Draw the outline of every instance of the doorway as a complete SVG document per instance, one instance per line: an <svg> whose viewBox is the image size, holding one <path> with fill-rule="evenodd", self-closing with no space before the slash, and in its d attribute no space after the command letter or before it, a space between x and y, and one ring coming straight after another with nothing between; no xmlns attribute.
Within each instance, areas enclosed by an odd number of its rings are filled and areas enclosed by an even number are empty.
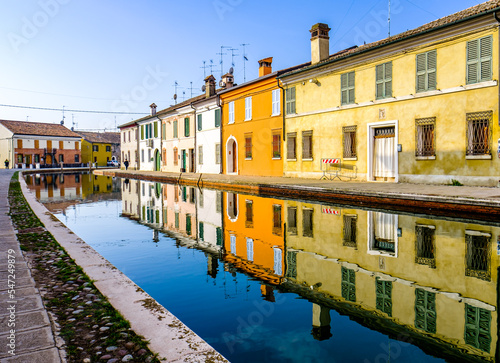
<svg viewBox="0 0 500 363"><path fill-rule="evenodd" d="M160 153L158 149L156 149L155 152L155 166L154 170L156 171L160 171L161 167L161 158Z"/></svg>
<svg viewBox="0 0 500 363"><path fill-rule="evenodd" d="M230 136L226 144L227 156L226 158L227 162L226 166L226 170L228 174L235 174L238 172L237 157L238 157L237 152L237 144L236 139L232 136Z"/></svg>
<svg viewBox="0 0 500 363"><path fill-rule="evenodd" d="M368 124L368 134L367 179L369 181L398 182L398 125L397 121L388 121Z"/></svg>

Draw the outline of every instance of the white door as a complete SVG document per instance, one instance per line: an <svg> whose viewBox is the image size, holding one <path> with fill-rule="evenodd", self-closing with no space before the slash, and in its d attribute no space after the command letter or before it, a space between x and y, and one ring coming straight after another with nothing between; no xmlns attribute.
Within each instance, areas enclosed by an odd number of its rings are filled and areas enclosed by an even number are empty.
<svg viewBox="0 0 500 363"><path fill-rule="evenodd" d="M392 126L375 128L373 134L374 139L373 142L373 178L396 178L396 160L397 156L396 151L395 126Z"/></svg>

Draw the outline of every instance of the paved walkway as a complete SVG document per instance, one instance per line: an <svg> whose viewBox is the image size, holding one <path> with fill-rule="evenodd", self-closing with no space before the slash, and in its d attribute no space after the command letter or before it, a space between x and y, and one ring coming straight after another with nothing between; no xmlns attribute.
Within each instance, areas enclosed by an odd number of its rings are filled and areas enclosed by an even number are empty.
<svg viewBox="0 0 500 363"><path fill-rule="evenodd" d="M16 235L9 216L8 192L10 180L15 170L0 169L0 343L0 362L49 362L53 363L62 362L59 350L56 346L55 340L48 315L43 304L39 290L36 288L27 263L23 257ZM15 256L15 278L10 277L8 255ZM15 295L10 296L9 286L10 280L15 282L14 290ZM11 328L16 332L11 334Z"/></svg>

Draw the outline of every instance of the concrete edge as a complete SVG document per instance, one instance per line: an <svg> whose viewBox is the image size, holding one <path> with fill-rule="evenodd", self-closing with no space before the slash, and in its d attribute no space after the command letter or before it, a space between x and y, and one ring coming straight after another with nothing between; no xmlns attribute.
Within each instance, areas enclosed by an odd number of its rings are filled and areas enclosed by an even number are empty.
<svg viewBox="0 0 500 363"><path fill-rule="evenodd" d="M202 362L227 362L229 361L207 343L120 271L55 217L44 205L37 201L35 196L28 189L24 180L21 176L19 179L22 191L33 211L58 242L84 271L103 295L107 297L112 306L120 312L125 319L129 321L133 330L149 342L149 348L162 359L168 361L179 361L184 360Z"/></svg>

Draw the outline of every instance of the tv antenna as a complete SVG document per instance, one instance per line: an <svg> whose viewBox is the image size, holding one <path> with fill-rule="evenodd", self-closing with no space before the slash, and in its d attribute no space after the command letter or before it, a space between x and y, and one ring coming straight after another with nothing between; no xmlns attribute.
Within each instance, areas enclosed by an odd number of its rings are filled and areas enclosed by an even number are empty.
<svg viewBox="0 0 500 363"><path fill-rule="evenodd" d="M240 44L243 48L243 59L244 77L244 82L246 82L246 69L245 62L248 61L248 60L245 49L246 46L251 45L247 43L243 43L245 44Z"/></svg>
<svg viewBox="0 0 500 363"><path fill-rule="evenodd" d="M213 69L214 65L213 63L213 59L210 59L210 64L208 66L210 69L210 74L213 75Z"/></svg>
<svg viewBox="0 0 500 363"><path fill-rule="evenodd" d="M193 83L191 80L189 89L190 91L190 98L194 97L193 96Z"/></svg>
<svg viewBox="0 0 500 363"><path fill-rule="evenodd" d="M238 56L238 54L234 54L236 53L234 52L239 50L235 48L231 48L227 50L231 51L231 59L232 63L231 64L233 68L235 67L234 58L236 56Z"/></svg>
<svg viewBox="0 0 500 363"><path fill-rule="evenodd" d="M221 52L216 54L221 56L220 60L221 74L221 78L222 80L223 72L223 55L227 55L223 51L224 48L229 49L231 49L231 46L221 46Z"/></svg>
<svg viewBox="0 0 500 363"><path fill-rule="evenodd" d="M391 0L389 0L388 7L388 35L390 38L391 34Z"/></svg>
<svg viewBox="0 0 500 363"><path fill-rule="evenodd" d="M178 83L176 80L174 83L175 92L173 97L175 102L176 105L177 103L177 93Z"/></svg>
<svg viewBox="0 0 500 363"><path fill-rule="evenodd" d="M203 61L203 66L199 68L203 68L204 76L204 80L206 77L206 68L208 68L207 64L206 66L206 61Z"/></svg>
<svg viewBox="0 0 500 363"><path fill-rule="evenodd" d="M64 125L65 116L64 114L64 110L65 106L63 106L62 113L63 117L62 115L62 119L60 123L62 125Z"/></svg>

